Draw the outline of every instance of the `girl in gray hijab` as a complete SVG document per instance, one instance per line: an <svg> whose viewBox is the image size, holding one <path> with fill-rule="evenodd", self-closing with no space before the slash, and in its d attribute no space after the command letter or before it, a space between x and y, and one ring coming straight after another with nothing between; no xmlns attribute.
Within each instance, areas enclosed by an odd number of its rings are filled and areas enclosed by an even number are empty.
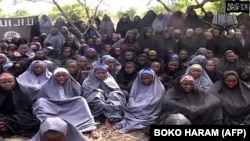
<svg viewBox="0 0 250 141"><path fill-rule="evenodd" d="M90 73L87 78L83 81L82 85L84 93L84 95L83 95L86 99L90 107L91 111L95 118L101 122L105 119L106 124L109 124L109 121L113 123L117 122L122 120L123 112L123 107L124 109L126 103L126 99L125 96L117 83L110 73L109 75L106 65L98 65L94 67L94 68Z"/></svg>
<svg viewBox="0 0 250 141"><path fill-rule="evenodd" d="M49 140L66 141L88 141L88 139L77 130L78 129L68 122L58 117L50 117L52 118L47 118L41 123L39 132L30 139L29 141L40 141Z"/></svg>
<svg viewBox="0 0 250 141"><path fill-rule="evenodd" d="M38 94L40 98L37 99L33 106L33 113L42 121L49 117L59 117L73 124L76 128L82 132L91 132L92 137L99 137L98 133L95 131L97 128L95 124L94 119L91 113L88 105L86 101L82 96L81 86L74 78L70 76L69 72L64 68L57 68L54 72L52 77L47 81L47 83L42 86Z"/></svg>
<svg viewBox="0 0 250 141"><path fill-rule="evenodd" d="M158 117L160 113L162 105L162 99L165 92L165 88L161 82L158 78L153 70L149 68L145 68L139 72L132 86L128 103L124 110L125 113L122 121L116 124L116 128L118 129L120 133L127 133L134 130L143 129L147 128L149 125L154 123L154 122Z"/></svg>

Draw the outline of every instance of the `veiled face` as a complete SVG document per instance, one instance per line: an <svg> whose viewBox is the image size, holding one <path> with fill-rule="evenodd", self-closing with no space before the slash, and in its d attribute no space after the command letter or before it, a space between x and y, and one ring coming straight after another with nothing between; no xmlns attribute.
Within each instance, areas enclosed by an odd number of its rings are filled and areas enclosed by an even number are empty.
<svg viewBox="0 0 250 141"><path fill-rule="evenodd" d="M102 70L97 70L94 74L96 78L96 79L100 80L104 80L106 78L107 74L107 72Z"/></svg>
<svg viewBox="0 0 250 141"><path fill-rule="evenodd" d="M238 79L237 76L236 76L232 74L231 74L227 76L226 76L224 80L224 82L227 87L231 89L238 85L239 81L238 83Z"/></svg>
<svg viewBox="0 0 250 141"><path fill-rule="evenodd" d="M37 75L38 75L42 74L45 70L45 65L42 63L38 62L34 64L33 68L33 72Z"/></svg>
<svg viewBox="0 0 250 141"><path fill-rule="evenodd" d="M144 85L150 85L153 81L153 76L150 74L141 74L141 80Z"/></svg>
<svg viewBox="0 0 250 141"><path fill-rule="evenodd" d="M235 62L236 58L236 55L233 53L228 53L226 56L226 60L229 62Z"/></svg>
<svg viewBox="0 0 250 141"><path fill-rule="evenodd" d="M155 71L155 72L159 72L161 68L161 66L159 62L153 62L151 65L151 69Z"/></svg>
<svg viewBox="0 0 250 141"><path fill-rule="evenodd" d="M211 62L212 63L208 62L210 63L207 63L205 67L208 72L213 71L215 68L215 64Z"/></svg>
<svg viewBox="0 0 250 141"><path fill-rule="evenodd" d="M135 72L135 68L134 65L130 64L127 64L124 69L127 74L131 74Z"/></svg>
<svg viewBox="0 0 250 141"><path fill-rule="evenodd" d="M185 92L189 92L193 90L194 89L194 85L195 85L194 81L186 80L184 80L184 81L180 83L180 85L183 91Z"/></svg>
<svg viewBox="0 0 250 141"><path fill-rule="evenodd" d="M189 74L190 75L194 77L195 79L199 77L201 75L202 71L201 69L197 68L191 68Z"/></svg>
<svg viewBox="0 0 250 141"><path fill-rule="evenodd" d="M168 67L170 71L174 71L178 69L179 67L179 62L177 61L172 61L168 63Z"/></svg>
<svg viewBox="0 0 250 141"><path fill-rule="evenodd" d="M70 49L66 49L63 51L63 55L66 57L69 57L71 54L71 50Z"/></svg>
<svg viewBox="0 0 250 141"><path fill-rule="evenodd" d="M15 78L13 77L7 77L9 78L4 78L0 80L0 87L4 90L8 90L6 91L11 90L15 87L16 82L15 84Z"/></svg>
<svg viewBox="0 0 250 141"><path fill-rule="evenodd" d="M55 78L58 83L63 85L64 84L66 83L69 78L69 74L65 72L59 72L55 74Z"/></svg>
<svg viewBox="0 0 250 141"><path fill-rule="evenodd" d="M77 69L77 64L74 62L69 62L71 63L67 64L66 69L70 72L68 73L72 74L76 73Z"/></svg>
<svg viewBox="0 0 250 141"><path fill-rule="evenodd" d="M131 52L126 52L125 55L124 55L127 60L131 60L133 57L133 53Z"/></svg>
<svg viewBox="0 0 250 141"><path fill-rule="evenodd" d="M42 51L37 51L35 54L38 59L39 57L39 59L44 57L45 55L46 54Z"/></svg>
<svg viewBox="0 0 250 141"><path fill-rule="evenodd" d="M116 55L120 55L122 53L121 48L115 48L114 51L115 56Z"/></svg>

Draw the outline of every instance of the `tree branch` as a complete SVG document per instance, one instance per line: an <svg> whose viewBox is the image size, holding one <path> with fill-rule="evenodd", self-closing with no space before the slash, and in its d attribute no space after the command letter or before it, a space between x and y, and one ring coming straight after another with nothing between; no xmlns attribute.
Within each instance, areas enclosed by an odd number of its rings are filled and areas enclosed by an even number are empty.
<svg viewBox="0 0 250 141"><path fill-rule="evenodd" d="M65 14L63 10L57 2L56 0L53 0L53 3L58 9L61 13L66 19L70 24L77 32L78 33L83 37L81 32L80 31L74 24L72 20Z"/></svg>
<svg viewBox="0 0 250 141"><path fill-rule="evenodd" d="M93 24L94 24L97 12L99 7L103 1L104 0L100 0L95 8L94 14L92 19L89 13L89 11L87 7L86 0L84 0L84 3L83 3L79 0L77 0L79 4L83 6L85 10L85 12L87 16L88 20L89 18L90 24L88 21L87 26L87 27L83 34L84 36L86 34Z"/></svg>
<svg viewBox="0 0 250 141"><path fill-rule="evenodd" d="M174 11L165 4L165 3L160 0L157 0L159 3L163 5L164 9L168 11L168 12L172 12ZM151 0L150 1L151 3Z"/></svg>
<svg viewBox="0 0 250 141"><path fill-rule="evenodd" d="M206 12L204 8L203 9L203 5L202 7L199 2L197 1L199 0L195 0L197 4L199 7L200 9L201 7L201 11L205 14L206 14Z"/></svg>

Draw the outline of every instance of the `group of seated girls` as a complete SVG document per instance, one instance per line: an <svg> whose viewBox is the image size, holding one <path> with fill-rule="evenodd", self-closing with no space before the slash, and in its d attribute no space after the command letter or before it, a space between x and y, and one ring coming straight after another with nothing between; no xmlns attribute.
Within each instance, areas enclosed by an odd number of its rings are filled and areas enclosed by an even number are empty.
<svg viewBox="0 0 250 141"><path fill-rule="evenodd" d="M120 87L114 77L110 74L107 66L102 64L96 65L82 82L81 84L74 78L66 68L58 67L52 72L49 71L44 61L33 61L27 70L16 78L9 72L0 73L0 132L2 137L9 137L13 135L18 135L30 137L33 141L44 140L52 140L46 138L56 138L61 141L89 140L80 133L90 133L92 137L96 138L100 137L97 131L99 124L113 125L121 133L127 133L135 130L146 129L152 124L173 124L180 120L180 116L173 116L181 114L182 116L183 124L202 125L208 124L225 125L229 125L250 124L249 114L250 110L250 86L247 80L245 79L249 72L243 69L239 72L233 71L226 71L222 74L222 78L215 82L207 81L209 77L205 72L204 66L194 63L187 67L186 73L178 77L173 82L169 83L167 89L163 84L160 78L154 70L150 68L143 68L135 75L129 91ZM127 63L127 70L135 64Z"/></svg>

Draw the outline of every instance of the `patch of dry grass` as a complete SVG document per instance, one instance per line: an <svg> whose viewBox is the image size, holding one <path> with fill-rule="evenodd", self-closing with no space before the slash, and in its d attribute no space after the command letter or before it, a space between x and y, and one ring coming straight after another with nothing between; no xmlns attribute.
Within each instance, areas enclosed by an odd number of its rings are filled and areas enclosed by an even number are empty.
<svg viewBox="0 0 250 141"><path fill-rule="evenodd" d="M98 127L98 131L100 135L101 136L97 139L95 139L90 136L90 134L84 134L86 137L90 139L90 141L147 141L148 139L147 135L146 137L143 131L134 131L130 133L126 134L122 134L118 133L118 132L114 127L114 125L108 126L101 125ZM26 141L29 139L27 138L14 137L10 138L4 140L6 141Z"/></svg>

